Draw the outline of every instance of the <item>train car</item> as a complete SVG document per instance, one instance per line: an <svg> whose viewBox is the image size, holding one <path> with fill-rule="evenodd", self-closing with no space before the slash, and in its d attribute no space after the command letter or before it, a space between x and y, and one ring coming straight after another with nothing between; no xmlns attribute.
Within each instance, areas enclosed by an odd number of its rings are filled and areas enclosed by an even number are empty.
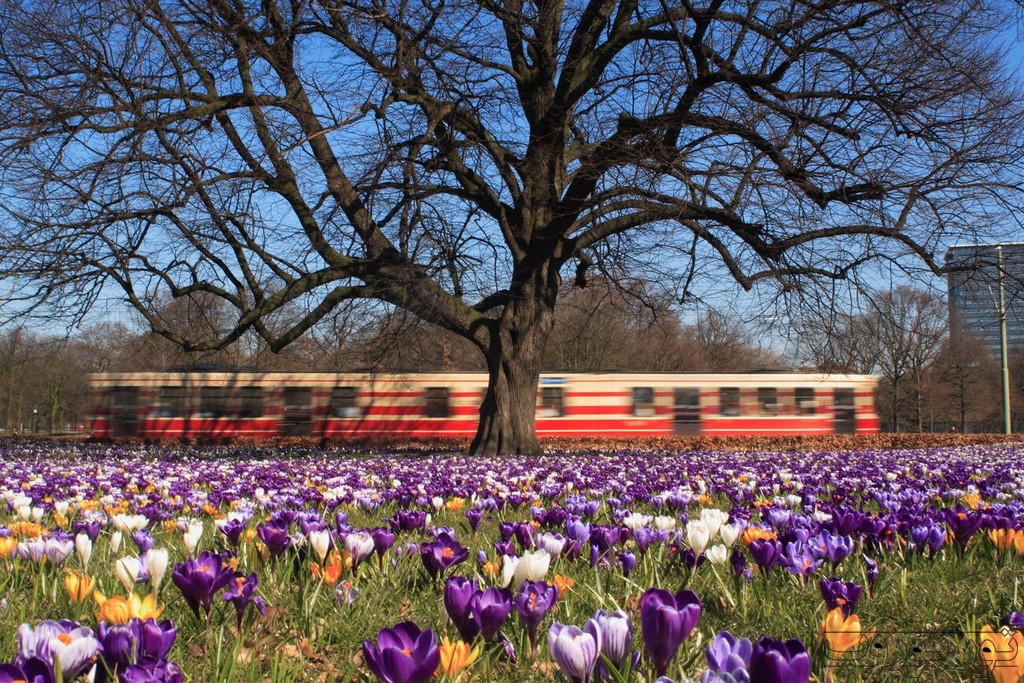
<svg viewBox="0 0 1024 683"><path fill-rule="evenodd" d="M137 437L147 439L226 439L302 436L335 439L371 437L472 437L477 429L479 406L488 380L485 373L300 373L195 370L175 372L106 373L92 375L95 403L90 432L96 438ZM880 423L873 400L877 380L873 376L772 373L741 374L589 373L543 373L538 386L536 427L538 436L620 437L686 435L789 435L878 432Z"/></svg>

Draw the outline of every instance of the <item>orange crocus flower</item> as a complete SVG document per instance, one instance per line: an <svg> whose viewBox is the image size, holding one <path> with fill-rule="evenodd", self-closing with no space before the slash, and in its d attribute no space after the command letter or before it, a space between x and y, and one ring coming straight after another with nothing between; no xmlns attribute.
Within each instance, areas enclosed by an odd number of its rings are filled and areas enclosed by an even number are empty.
<svg viewBox="0 0 1024 683"><path fill-rule="evenodd" d="M316 578L321 579L327 584L331 586L336 585L342 575L343 571L351 569L352 563L350 556L346 551L344 556L337 550L334 550L328 555L326 563L323 567L315 563L310 563L310 570Z"/></svg>
<svg viewBox="0 0 1024 683"><path fill-rule="evenodd" d="M574 579L560 574L554 574L553 583L558 590L560 595L563 595L573 587L574 583Z"/></svg>
<svg viewBox="0 0 1024 683"><path fill-rule="evenodd" d="M482 650L482 646L478 645L471 649L469 644L459 640L453 642L445 635L440 644L440 662L434 676L439 678L443 676L453 679L457 678L462 672L477 660Z"/></svg>
<svg viewBox="0 0 1024 683"><path fill-rule="evenodd" d="M841 607L836 607L827 614L819 629L819 636L827 641L831 655L836 658L843 654L855 648L874 634L874 628L864 633L859 617L854 613L845 618Z"/></svg>
<svg viewBox="0 0 1024 683"><path fill-rule="evenodd" d="M90 576L71 570L65 575L64 582L64 586L70 600L77 603L84 601L92 592L95 585L95 580Z"/></svg>
<svg viewBox="0 0 1024 683"><path fill-rule="evenodd" d="M17 539L12 536L7 536L5 537L0 537L0 558L5 559L9 559L12 555L18 543Z"/></svg>
<svg viewBox="0 0 1024 683"><path fill-rule="evenodd" d="M148 595L143 599L133 592L128 598L117 596L108 598L99 591L94 591L93 596L100 608L97 614L97 620L115 624L127 624L132 618L147 619L158 619L164 611L164 604L158 604L152 594Z"/></svg>

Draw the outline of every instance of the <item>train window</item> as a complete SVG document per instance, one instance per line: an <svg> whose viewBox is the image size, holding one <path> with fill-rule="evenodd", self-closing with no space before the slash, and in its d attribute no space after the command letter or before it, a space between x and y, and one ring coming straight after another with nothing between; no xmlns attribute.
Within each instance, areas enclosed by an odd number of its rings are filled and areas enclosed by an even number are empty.
<svg viewBox="0 0 1024 683"><path fill-rule="evenodd" d="M719 389L720 399L720 414L724 416L740 416L740 392L738 387L722 387Z"/></svg>
<svg viewBox="0 0 1024 683"><path fill-rule="evenodd" d="M654 398L654 392L652 387L634 387L632 391L633 399L633 412L634 416L643 417L650 417L655 415Z"/></svg>
<svg viewBox="0 0 1024 683"><path fill-rule="evenodd" d="M562 387L543 387L541 397L540 417L560 417L564 415L563 392Z"/></svg>
<svg viewBox="0 0 1024 683"><path fill-rule="evenodd" d="M200 417L215 418L220 417L226 413L228 402L228 392L225 387L207 386L201 388L200 399Z"/></svg>
<svg viewBox="0 0 1024 683"><path fill-rule="evenodd" d="M240 416L247 418L261 417L263 414L263 399L262 388L258 386L246 386L241 389L240 398Z"/></svg>
<svg viewBox="0 0 1024 683"><path fill-rule="evenodd" d="M449 417L449 391L447 387L428 387L425 391L425 400L426 398L425 413L426 417L441 418Z"/></svg>
<svg viewBox="0 0 1024 683"><path fill-rule="evenodd" d="M330 405L331 409L331 413L334 417L345 418L353 418L360 417L360 410L357 403L357 392L356 387L346 386L341 386L333 388Z"/></svg>
<svg viewBox="0 0 1024 683"><path fill-rule="evenodd" d="M758 403L761 415L776 415L778 411L777 392L777 388L758 388Z"/></svg>
<svg viewBox="0 0 1024 683"><path fill-rule="evenodd" d="M184 389L180 386L161 386L159 395L155 409L155 415L158 417L172 417L181 416L184 412Z"/></svg>
<svg viewBox="0 0 1024 683"><path fill-rule="evenodd" d="M796 413L802 415L811 415L816 413L816 405L815 392L813 388L795 388L795 395Z"/></svg>

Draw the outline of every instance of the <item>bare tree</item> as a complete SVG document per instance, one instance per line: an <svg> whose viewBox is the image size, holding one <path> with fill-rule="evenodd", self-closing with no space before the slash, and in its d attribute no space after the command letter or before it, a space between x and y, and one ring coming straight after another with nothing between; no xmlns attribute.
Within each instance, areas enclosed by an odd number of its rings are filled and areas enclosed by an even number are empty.
<svg viewBox="0 0 1024 683"><path fill-rule="evenodd" d="M986 0L827 0L818 3L602 0L540 1L275 0L1 0L0 5L0 201L9 215L0 246L0 267L11 315L79 316L115 291L157 332L190 352L227 348L252 331L277 351L303 336L345 301L375 298L471 341L484 356L490 379L472 452L533 452L537 377L563 276L583 285L591 269L652 276L681 298L699 297L729 281L737 288L789 292L814 282L849 277L867 260L915 255L928 268L945 240L993 223L992 214L1017 200L1021 98L989 36L1004 30L1012 5ZM187 336L158 315L164 301L203 295L223 299L234 313L215 338ZM265 321L284 306L300 307L304 314L282 329Z"/></svg>
<svg viewBox="0 0 1024 683"><path fill-rule="evenodd" d="M905 410L908 399L917 431L924 431L924 412L922 408L924 393L925 372L938 355L947 332L946 304L930 292L899 286L893 290L881 292L867 299L870 310L863 318L865 335L878 343L877 371L881 374L883 387L888 390L887 400L891 430L901 431L901 415Z"/></svg>
<svg viewBox="0 0 1024 683"><path fill-rule="evenodd" d="M935 368L939 381L947 389L948 405L954 408L954 420L960 432L967 432L969 419L974 420L987 418L994 407L998 406L999 371L997 362L984 342L966 330L962 324L954 320L950 326L950 332L935 361Z"/></svg>

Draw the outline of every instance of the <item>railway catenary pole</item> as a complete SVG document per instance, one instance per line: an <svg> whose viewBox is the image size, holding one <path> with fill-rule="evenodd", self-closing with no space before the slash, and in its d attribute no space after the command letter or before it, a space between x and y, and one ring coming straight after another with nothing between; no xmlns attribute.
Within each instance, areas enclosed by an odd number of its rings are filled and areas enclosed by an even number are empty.
<svg viewBox="0 0 1024 683"><path fill-rule="evenodd" d="M1012 431L1008 361L1007 334L1007 314L1005 302L1004 281L1004 260L1002 246L996 246L997 258L998 316L1000 336L1001 374L1002 400L1002 410L1004 422L1004 433L1009 435Z"/></svg>

